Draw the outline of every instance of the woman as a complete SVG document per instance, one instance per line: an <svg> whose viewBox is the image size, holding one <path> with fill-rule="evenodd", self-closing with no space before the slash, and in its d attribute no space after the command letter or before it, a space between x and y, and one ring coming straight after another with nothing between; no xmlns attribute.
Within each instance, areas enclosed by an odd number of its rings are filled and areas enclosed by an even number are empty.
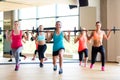
<svg viewBox="0 0 120 80"><path fill-rule="evenodd" d="M91 61L90 68L92 69L94 64L95 64L98 51L101 55L101 63L102 61L101 71L104 71L105 69L105 49L103 45L103 39L104 39L108 40L110 36L111 32L111 28L108 33L107 35L105 32L106 31L101 30L101 27L102 25L100 21L97 21L95 25L96 27L96 29L95 30L91 32L90 36L88 36L89 41L91 38L93 42L92 46L92 50Z"/></svg>
<svg viewBox="0 0 120 80"><path fill-rule="evenodd" d="M80 65L82 65L83 53L85 54L85 59L84 60L85 62L84 67L86 67L88 58L88 52L87 43L88 39L87 38L86 31L82 31L79 36L75 37L74 42L75 43L77 43L79 41L78 51L79 57ZM82 29L85 30L85 28Z"/></svg>
<svg viewBox="0 0 120 80"><path fill-rule="evenodd" d="M43 26L41 24L39 27L39 31L38 32L34 38L35 39L36 39L38 46L38 55L40 62L40 67L43 67L43 62L45 57L44 54L47 48L46 43L46 39L45 41L46 37L46 36L44 32L42 32L43 30Z"/></svg>
<svg viewBox="0 0 120 80"><path fill-rule="evenodd" d="M9 35L8 34L8 30L6 31L6 35L7 39L11 39L11 45L12 53L15 58L16 63L15 70L16 71L20 70L19 69L20 64L19 59L20 61L19 56L20 58L20 53L21 53L23 48L22 41L22 37L23 33L21 29L20 31L19 21L14 21L14 26L12 31L11 31Z"/></svg>
<svg viewBox="0 0 120 80"><path fill-rule="evenodd" d="M57 57L59 57L59 65L60 69L59 70L59 74L62 74L63 72L62 66L63 60L63 55L65 51L64 42L63 41L64 37L69 43L70 39L70 33L69 31L67 36L66 33L62 32L61 29L62 25L60 21L57 21L55 27L56 25L56 28L54 32L49 32L51 33L47 32L47 40L48 42L52 40L53 37L53 43L54 41L53 46L53 63L54 67L53 70L56 71L57 69L56 60L57 62Z"/></svg>

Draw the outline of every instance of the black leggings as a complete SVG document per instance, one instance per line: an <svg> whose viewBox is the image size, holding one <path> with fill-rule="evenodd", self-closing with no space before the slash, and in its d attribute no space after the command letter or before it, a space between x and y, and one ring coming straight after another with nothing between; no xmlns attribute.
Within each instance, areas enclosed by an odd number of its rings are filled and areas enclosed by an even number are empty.
<svg viewBox="0 0 120 80"><path fill-rule="evenodd" d="M88 56L88 49L84 49L84 50L78 52L79 56L79 61L82 61L83 57L83 52L85 54L85 58L89 57Z"/></svg>
<svg viewBox="0 0 120 80"><path fill-rule="evenodd" d="M36 55L38 51L39 50L35 50L34 53Z"/></svg>
<svg viewBox="0 0 120 80"><path fill-rule="evenodd" d="M103 46L97 47L92 46L92 55L91 59L92 57L91 63L94 64L96 60L97 53L100 52L101 56L102 66L106 65L105 64L105 50Z"/></svg>
<svg viewBox="0 0 120 80"><path fill-rule="evenodd" d="M38 45L38 52L39 60L44 58L44 54L47 48L46 44L44 45Z"/></svg>

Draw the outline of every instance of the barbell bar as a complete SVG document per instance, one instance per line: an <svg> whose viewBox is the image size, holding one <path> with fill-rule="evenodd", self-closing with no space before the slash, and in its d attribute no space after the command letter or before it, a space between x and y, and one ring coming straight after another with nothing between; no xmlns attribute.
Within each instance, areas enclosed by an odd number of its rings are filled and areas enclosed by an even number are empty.
<svg viewBox="0 0 120 80"><path fill-rule="evenodd" d="M77 32L88 31L95 31L95 29L92 29L84 30L80 28L79 30L76 30L76 27L74 27L74 30L63 30L63 32L74 32L76 35ZM112 29L102 29L100 30L107 31L113 31L114 35L116 31L120 31L120 29L119 29L114 26ZM39 32L48 32L45 30L41 31L36 31ZM52 32L54 31L49 31ZM55 29L54 27L53 29ZM49 29L48 28L48 30L49 30Z"/></svg>
<svg viewBox="0 0 120 80"><path fill-rule="evenodd" d="M27 32L32 31L33 33L36 32L47 32L49 30L53 30L49 32L53 32L55 29L55 27L44 28L44 30L43 31L39 31L37 27L36 31L33 26L33 29L31 30L21 30L24 31L29 31ZM67 31L71 32L75 32L74 33L75 36L77 32L88 31L95 31L95 29L92 29L84 30L80 28L79 30L76 30L76 27L74 27L74 30L63 30L63 32L69 32ZM110 30L114 32L114 35L116 31L120 31L120 29L119 29L114 26L112 29L102 29L100 30L106 31L110 31ZM7 30L2 30L0 26L0 35L2 31L3 32ZM9 31L11 31L10 29Z"/></svg>
<svg viewBox="0 0 120 80"><path fill-rule="evenodd" d="M38 28L36 28L35 30L33 26L32 30L26 30L28 29L24 30L21 31L32 31L32 33L37 32ZM48 27L44 28L44 30L54 30L56 28L54 27ZM3 31L4 32L7 30L2 30L0 26L0 35ZM13 30L9 30L7 31L11 31Z"/></svg>

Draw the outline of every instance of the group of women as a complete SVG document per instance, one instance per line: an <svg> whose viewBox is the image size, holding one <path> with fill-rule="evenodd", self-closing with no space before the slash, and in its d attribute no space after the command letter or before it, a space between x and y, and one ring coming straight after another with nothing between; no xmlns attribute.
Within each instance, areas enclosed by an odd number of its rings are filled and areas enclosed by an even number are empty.
<svg viewBox="0 0 120 80"><path fill-rule="evenodd" d="M56 63L59 56L59 69L58 73L61 74L63 73L63 66L62 68L63 62L63 55L65 51L65 48L63 39L65 38L66 41L70 42L70 32L68 29L68 34L67 34L61 30L62 26L62 25L61 21L57 21L55 25L55 31L49 32L51 31L42 32L44 29L42 25L39 26L39 32L34 36L33 36L38 45L37 49L38 53L38 55L40 62L40 67L41 67L45 66L43 64L45 58L44 54L47 48L46 44L46 40L48 42L52 40L53 38L53 50L52 54L53 58L52 56L53 62L53 70L56 71L57 69L57 63ZM78 49L80 65L82 65L83 53L85 53L85 62L84 66L86 67L87 66L88 54L87 42L92 39L93 40L92 51L91 63L90 68L93 68L93 66L95 62L97 54L97 52L100 52L102 56L101 57L102 61L102 65L101 70L104 71L105 57L105 53L104 48L102 43L103 39L103 38L108 39L110 35L111 29L107 35L106 35L104 31L101 30L101 24L98 20L98 22L96 22L96 30L91 33L90 36L87 34L87 29L86 31L84 27L83 30L79 35L75 37L74 42L75 43L79 41L79 44ZM21 29L20 31L19 24L19 22L17 21L14 22L14 27L10 34L9 35L7 31L6 33L6 37L11 39L11 43L12 53L14 55L16 63L15 70L16 71L20 70L19 69L20 64L19 59L19 55L22 50L23 46L22 48L22 44L21 42L23 33Z"/></svg>

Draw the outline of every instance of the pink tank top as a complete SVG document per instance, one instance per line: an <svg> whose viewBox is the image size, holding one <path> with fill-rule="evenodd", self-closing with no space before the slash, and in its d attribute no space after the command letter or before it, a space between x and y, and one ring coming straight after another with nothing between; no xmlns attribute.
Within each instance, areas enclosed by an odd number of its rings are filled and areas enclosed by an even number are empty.
<svg viewBox="0 0 120 80"><path fill-rule="evenodd" d="M12 49L16 49L22 46L22 31L20 29L20 34L18 35L14 35L14 30L12 30L12 40L11 47Z"/></svg>
<svg viewBox="0 0 120 80"><path fill-rule="evenodd" d="M87 48L87 38L85 37L80 37L79 40L79 44L78 51L81 51Z"/></svg>

